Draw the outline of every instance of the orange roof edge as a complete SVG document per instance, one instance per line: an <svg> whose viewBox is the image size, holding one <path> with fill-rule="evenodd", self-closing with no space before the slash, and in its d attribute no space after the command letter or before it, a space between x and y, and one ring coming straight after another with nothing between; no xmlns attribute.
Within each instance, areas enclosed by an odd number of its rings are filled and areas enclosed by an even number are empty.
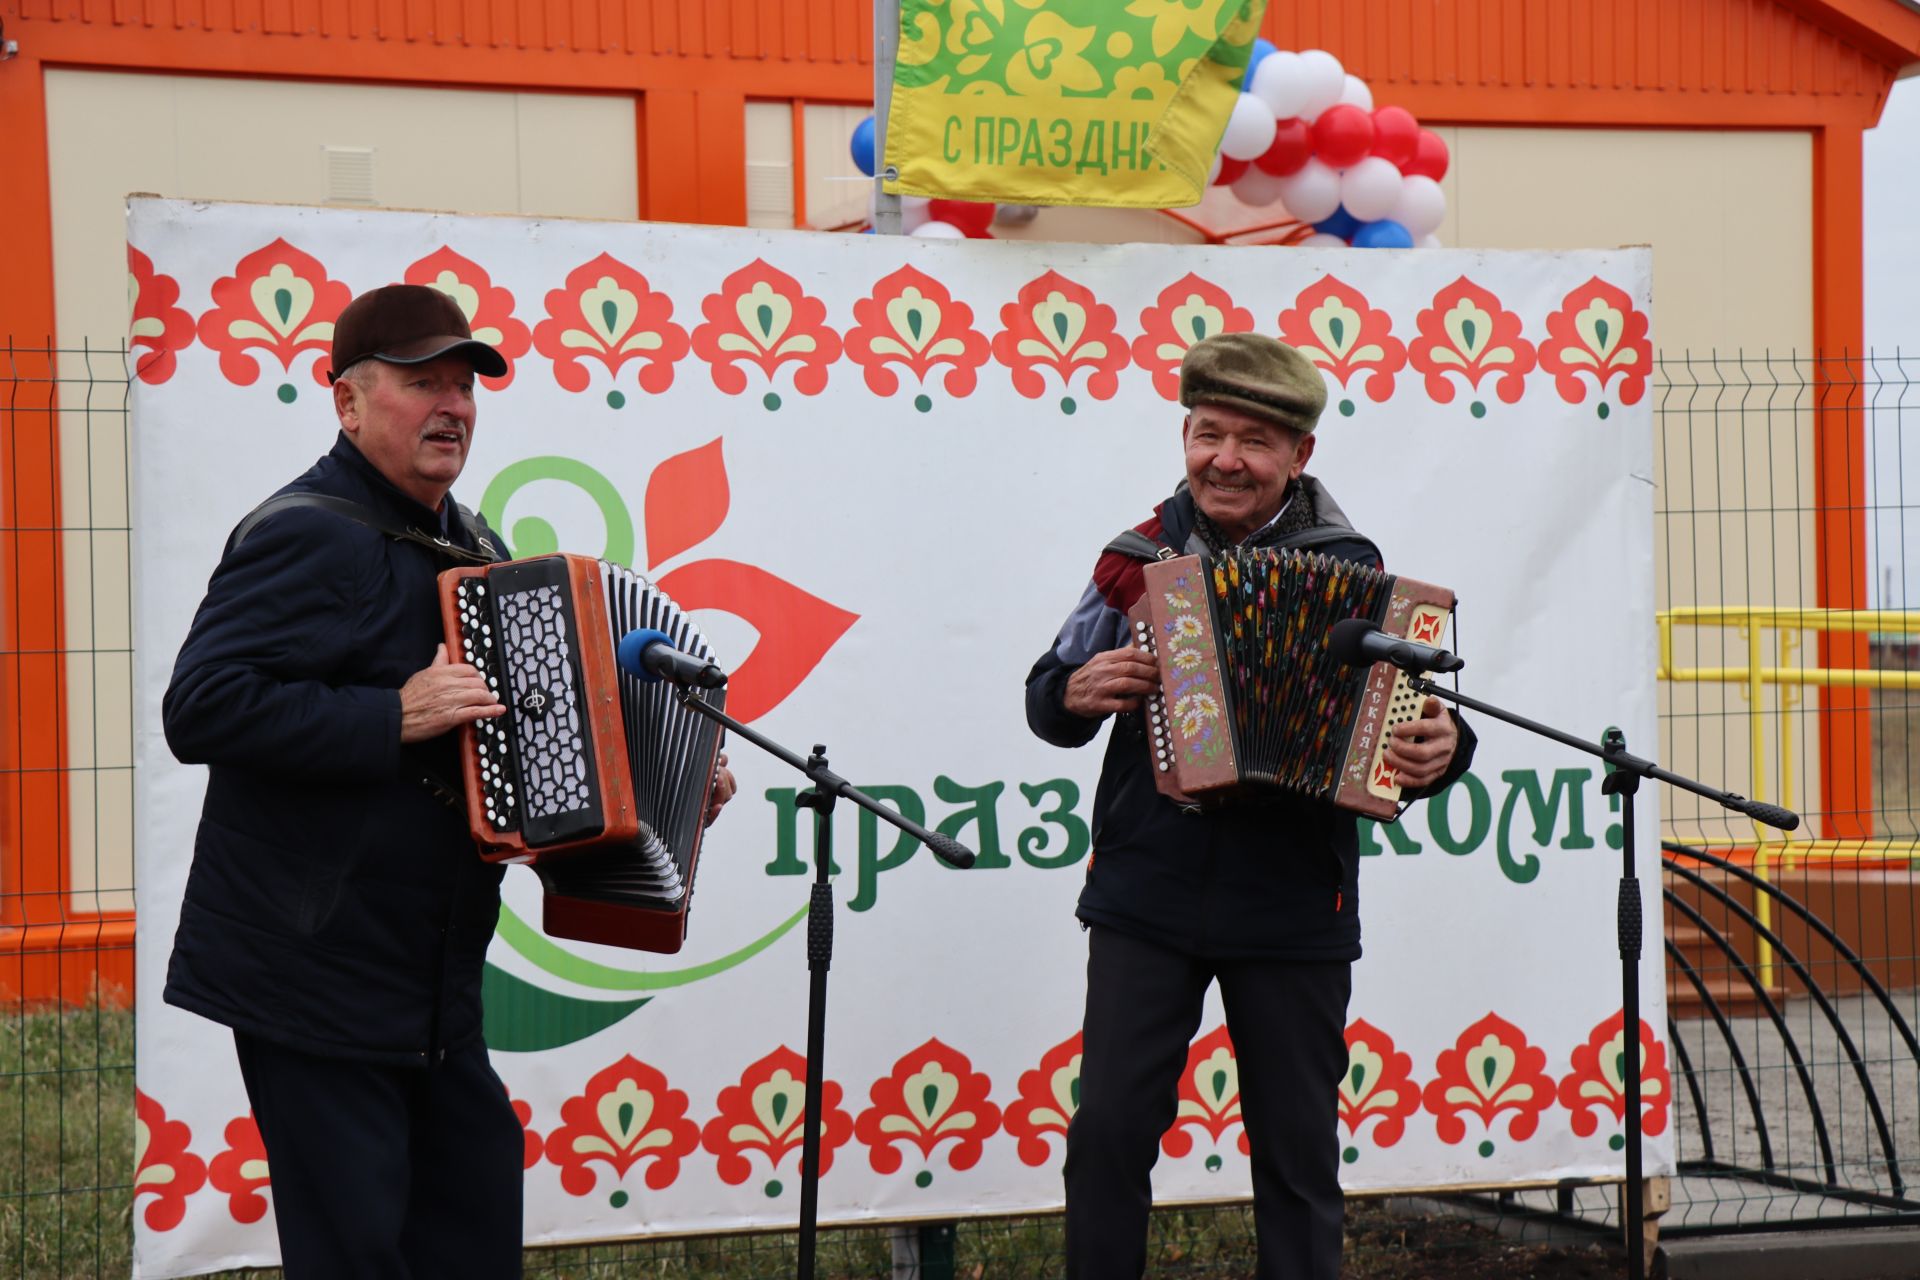
<svg viewBox="0 0 1920 1280"><path fill-rule="evenodd" d="M1866 53L1898 71L1920 61L1920 5L1910 0L1777 0L1783 7L1799 12L1808 20L1834 33L1836 37L1858 46Z"/></svg>

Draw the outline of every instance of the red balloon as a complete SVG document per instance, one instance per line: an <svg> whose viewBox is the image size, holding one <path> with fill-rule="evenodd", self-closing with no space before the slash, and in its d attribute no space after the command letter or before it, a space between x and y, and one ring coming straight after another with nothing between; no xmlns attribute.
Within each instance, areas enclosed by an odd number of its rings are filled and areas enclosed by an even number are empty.
<svg viewBox="0 0 1920 1280"><path fill-rule="evenodd" d="M1414 116L1404 108L1396 106L1385 106L1373 112L1374 136L1372 154L1387 159L1405 172L1408 164L1415 156L1421 130Z"/></svg>
<svg viewBox="0 0 1920 1280"><path fill-rule="evenodd" d="M1401 166L1404 176L1425 176L1437 181L1443 178L1449 166L1449 154L1446 144L1438 135L1427 129L1421 129L1418 134L1415 153L1411 161Z"/></svg>
<svg viewBox="0 0 1920 1280"><path fill-rule="evenodd" d="M958 228L971 239L987 237L996 209L995 203L971 202L947 199L934 199L928 206L929 220L946 222Z"/></svg>
<svg viewBox="0 0 1920 1280"><path fill-rule="evenodd" d="M1229 186L1249 169L1251 162L1222 156L1220 173L1215 178L1213 185Z"/></svg>
<svg viewBox="0 0 1920 1280"><path fill-rule="evenodd" d="M1313 154L1313 128L1298 116L1278 121L1274 141L1268 150L1253 162L1264 171L1275 176L1288 176L1300 170Z"/></svg>
<svg viewBox="0 0 1920 1280"><path fill-rule="evenodd" d="M1330 167L1337 169L1350 167L1368 155L1374 143L1374 126L1372 116L1358 105L1338 104L1323 111L1313 123L1312 130L1315 155Z"/></svg>

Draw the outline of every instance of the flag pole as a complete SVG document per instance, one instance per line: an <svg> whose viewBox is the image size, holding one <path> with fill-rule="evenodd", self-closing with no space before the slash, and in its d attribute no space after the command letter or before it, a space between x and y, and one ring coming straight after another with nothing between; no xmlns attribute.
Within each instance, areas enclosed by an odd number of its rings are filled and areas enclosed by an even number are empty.
<svg viewBox="0 0 1920 1280"><path fill-rule="evenodd" d="M900 0L874 0L874 99L875 199L874 232L880 235L898 235L902 233L901 198L884 190L883 183L887 177L898 178L897 170L888 169L886 161L887 120L889 115L900 30Z"/></svg>

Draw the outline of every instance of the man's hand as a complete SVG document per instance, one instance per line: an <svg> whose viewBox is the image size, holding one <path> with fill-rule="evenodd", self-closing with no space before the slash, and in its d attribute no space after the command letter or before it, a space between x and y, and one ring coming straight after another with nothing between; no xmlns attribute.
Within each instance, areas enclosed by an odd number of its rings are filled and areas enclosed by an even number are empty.
<svg viewBox="0 0 1920 1280"><path fill-rule="evenodd" d="M1159 684L1158 664L1139 649L1129 646L1096 654L1068 679L1063 703L1068 711L1088 719L1099 719L1111 713L1136 709Z"/></svg>
<svg viewBox="0 0 1920 1280"><path fill-rule="evenodd" d="M506 709L474 665L449 662L445 644L438 645L431 665L411 675L399 691L402 711L401 740L403 744L429 740L457 726L503 714Z"/></svg>
<svg viewBox="0 0 1920 1280"><path fill-rule="evenodd" d="M729 768L726 754L722 751L717 758L709 806L704 817L703 826L709 826L715 821L721 810L737 792L737 783Z"/></svg>
<svg viewBox="0 0 1920 1280"><path fill-rule="evenodd" d="M1396 771L1399 784L1404 788L1419 788L1430 784L1444 775L1458 745L1458 728L1437 697L1428 696L1423 705L1420 718L1393 726L1385 756L1385 763Z"/></svg>

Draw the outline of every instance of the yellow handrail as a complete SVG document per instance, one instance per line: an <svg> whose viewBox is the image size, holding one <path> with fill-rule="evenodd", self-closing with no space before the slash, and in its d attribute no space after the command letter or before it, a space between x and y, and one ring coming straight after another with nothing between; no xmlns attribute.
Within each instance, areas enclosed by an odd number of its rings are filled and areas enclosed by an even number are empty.
<svg viewBox="0 0 1920 1280"><path fill-rule="evenodd" d="M1659 680L1680 683L1713 683L1743 686L1748 702L1751 756L1751 798L1768 799L1764 754L1764 690L1769 684L1780 687L1779 724L1782 805L1792 809L1793 739L1791 709L1802 687L1920 689L1920 671L1894 671L1866 668L1795 667L1788 664L1802 632L1913 634L1920 631L1920 610L1855 610L1784 606L1686 606L1658 612ZM1755 822L1755 876L1767 882L1776 848L1790 870L1796 857L1859 858L1920 858L1920 841L1788 839ZM1736 628L1746 637L1746 667L1676 667L1673 652L1673 628L1680 626ZM1755 938L1762 987L1771 987L1774 974L1773 948L1762 938ZM1779 666L1763 666L1763 632L1775 632ZM1764 929L1772 929L1771 899L1756 893L1755 915Z"/></svg>

